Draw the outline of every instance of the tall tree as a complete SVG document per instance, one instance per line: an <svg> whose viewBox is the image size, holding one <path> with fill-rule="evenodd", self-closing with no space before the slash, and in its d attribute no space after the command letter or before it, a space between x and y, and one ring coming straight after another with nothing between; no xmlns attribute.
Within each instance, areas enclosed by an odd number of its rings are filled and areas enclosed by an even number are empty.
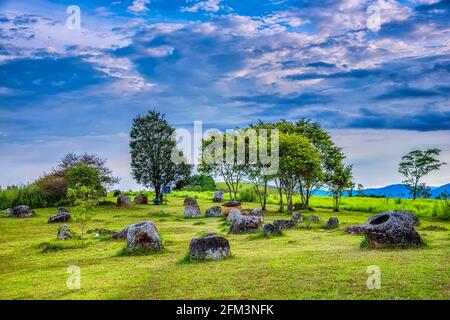
<svg viewBox="0 0 450 320"><path fill-rule="evenodd" d="M156 197L163 201L162 187L166 185L175 185L178 181L187 179L191 172L191 166L185 162L175 163L172 160L172 153L180 155L180 151L176 148L176 143L173 137L175 130L168 122L165 118L165 115L154 110L145 115L138 115L133 121L132 128L130 134L130 147L132 175L137 182L155 190Z"/></svg>
<svg viewBox="0 0 450 320"><path fill-rule="evenodd" d="M343 192L351 186L352 182L352 166L344 164L345 156L341 149L335 146L333 156L327 159L327 168L325 180L329 190L333 197L333 211L339 212L340 204Z"/></svg>
<svg viewBox="0 0 450 320"><path fill-rule="evenodd" d="M296 134L292 134L280 133L279 170L278 177L284 190L287 199L288 211L291 214L293 210L293 194L300 180L308 180L308 176L313 172L320 168L320 158L315 148L307 138Z"/></svg>
<svg viewBox="0 0 450 320"><path fill-rule="evenodd" d="M223 178L228 190L229 195L231 200L236 200L240 185L248 169L248 164L244 161L239 161L238 156L239 140L230 137L239 136L239 132L227 133L214 132L207 138L202 141L202 157L200 160L199 171L203 174L210 174L214 176L220 176ZM245 149L245 141L243 146Z"/></svg>
<svg viewBox="0 0 450 320"><path fill-rule="evenodd" d="M308 207L314 189L318 189L324 181L324 175L326 170L330 170L329 166L330 160L333 156L334 148L335 147L331 137L327 132L323 130L319 124L307 119L301 119L295 122L284 120L272 123L265 123L261 121L252 127L258 127L270 129L278 129L280 133L295 134L308 138L318 153L321 161L321 166L317 167L314 171L300 178L298 182L298 189L304 206Z"/></svg>
<svg viewBox="0 0 450 320"><path fill-rule="evenodd" d="M429 148L425 150L414 150L402 157L402 160L399 165L399 172L406 177L403 182L409 189L414 200L420 196L424 189L426 190L425 185L420 182L422 178L431 172L439 170L442 166L447 164L444 162L440 162L436 157L440 155L441 150L434 148Z"/></svg>

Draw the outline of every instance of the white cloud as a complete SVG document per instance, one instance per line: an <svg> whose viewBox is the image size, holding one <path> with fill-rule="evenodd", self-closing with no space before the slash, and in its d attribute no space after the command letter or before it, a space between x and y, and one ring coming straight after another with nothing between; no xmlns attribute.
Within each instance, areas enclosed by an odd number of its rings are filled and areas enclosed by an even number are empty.
<svg viewBox="0 0 450 320"><path fill-rule="evenodd" d="M135 14L140 14L146 12L150 10L147 8L147 4L148 4L152 1L150 0L134 0L132 4L128 7L128 11Z"/></svg>
<svg viewBox="0 0 450 320"><path fill-rule="evenodd" d="M223 8L224 7L220 5L223 0L206 0L204 1L200 1L190 6L180 8L182 12L197 12L201 11L212 12L216 12Z"/></svg>

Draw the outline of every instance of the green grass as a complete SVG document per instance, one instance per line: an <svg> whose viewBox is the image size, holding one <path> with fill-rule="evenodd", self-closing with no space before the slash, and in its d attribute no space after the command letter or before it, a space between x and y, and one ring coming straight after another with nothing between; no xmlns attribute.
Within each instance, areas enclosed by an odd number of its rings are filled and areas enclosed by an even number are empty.
<svg viewBox="0 0 450 320"><path fill-rule="evenodd" d="M217 232L223 234L224 223L222 218L199 218L205 224L196 224L191 220L183 218L183 199L170 197L167 206L141 205L126 209L109 206L100 206L88 229L101 228L119 230L133 223L148 220L154 221L163 239L165 250L161 254L127 255L119 254L126 245L126 241L112 241L90 238L85 246L80 246L78 240L55 241L58 225L47 223L48 216L57 213L55 208L36 209L36 217L23 219L0 217L0 299L7 299L450 299L450 275L449 271L450 255L450 222L429 218L422 219L422 225L416 229L423 235L428 246L418 249L390 249L376 250L359 248L363 237L342 233L345 226L364 222L371 214L345 210L337 214L326 208L315 207L314 215L320 215L325 222L332 216L337 216L342 224L338 229L326 230L319 224L311 223L312 229L301 228L285 230L283 237L249 239L249 235L225 235L230 242L232 259L202 263L180 263L186 255L192 237L207 232ZM381 290L367 290L367 268L370 264L381 267ZM81 267L81 290L70 290L65 286L68 278L67 266L75 265ZM276 213L277 205L270 205L264 222L271 222L275 219L287 219L286 215ZM214 204L209 200L198 200L203 212ZM70 230L80 233L77 224L69 223ZM245 203L244 208L256 208L257 204Z"/></svg>

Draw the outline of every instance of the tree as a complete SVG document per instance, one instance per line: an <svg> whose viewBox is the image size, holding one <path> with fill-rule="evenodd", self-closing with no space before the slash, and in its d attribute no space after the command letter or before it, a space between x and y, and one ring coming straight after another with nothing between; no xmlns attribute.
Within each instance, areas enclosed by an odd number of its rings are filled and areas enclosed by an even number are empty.
<svg viewBox="0 0 450 320"><path fill-rule="evenodd" d="M296 134L291 134L281 133L279 141L280 150L279 151L279 173L277 175L286 195L288 207L288 212L292 214L293 208L293 194L300 180L304 181L309 179L309 176L313 174L320 166L320 159L319 155L314 147L307 138Z"/></svg>
<svg viewBox="0 0 450 320"><path fill-rule="evenodd" d="M304 207L309 207L310 199L314 190L320 188L321 184L323 184L325 171L330 169L327 164L329 163L329 159L333 157L334 147L335 147L331 137L327 132L323 130L319 124L307 119L301 119L296 122L282 120L272 123L265 123L261 121L257 124L250 127L273 129L278 129L280 133L295 134L308 138L318 153L321 161L321 165L308 175L301 177L298 184L298 188ZM283 210L282 196L280 196L280 209ZM279 194L283 193L279 188Z"/></svg>
<svg viewBox="0 0 450 320"><path fill-rule="evenodd" d="M248 164L245 160L241 162L238 157L239 139L235 139L235 137L243 137L242 132L238 131L225 133L215 132L211 133L207 139L202 140L202 155L199 167L199 171L203 174L210 174L214 176L221 176L224 180L231 200L236 201L240 185L248 170ZM245 150L245 142L243 146Z"/></svg>
<svg viewBox="0 0 450 320"><path fill-rule="evenodd" d="M107 160L106 159L94 154L90 154L86 153L78 155L74 153L69 153L63 157L57 167L53 171L54 174L61 176L65 176L68 169L77 165L82 164L87 165L97 170L100 178L101 183L105 190L111 187L119 182L120 178L113 176L112 170L106 165Z"/></svg>
<svg viewBox="0 0 450 320"><path fill-rule="evenodd" d="M202 191L215 191L216 189L216 185L214 180L211 176L207 175L194 175L187 178L187 186L192 187L197 187Z"/></svg>
<svg viewBox="0 0 450 320"><path fill-rule="evenodd" d="M326 183L333 198L333 211L339 212L339 209L342 196L342 193L351 186L352 182L352 165L345 165L344 160L345 160L345 156L340 148L334 146L335 150L333 158L329 158L327 165L328 169L326 175Z"/></svg>
<svg viewBox="0 0 450 320"><path fill-rule="evenodd" d="M175 130L168 122L165 118L165 115L154 110L143 116L139 115L133 121L132 128L130 134L130 148L132 175L137 182L142 184L147 187L152 187L155 191L156 197L163 201L162 187L168 185L174 185L178 182L186 179L191 174L191 166L184 161L174 163L172 160L172 153L179 155L182 153L176 148L176 143L173 137Z"/></svg>
<svg viewBox="0 0 450 320"><path fill-rule="evenodd" d="M360 197L364 195L364 187L365 189L364 184L363 186L360 182L357 186L357 196L359 196Z"/></svg>
<svg viewBox="0 0 450 320"><path fill-rule="evenodd" d="M90 188L86 186L82 185L74 188L69 188L67 196L72 202L75 206L71 210L71 215L74 222L79 224L81 229L81 239L84 240L84 232L89 221L91 220L95 213L94 209L97 201L96 200L95 192Z"/></svg>
<svg viewBox="0 0 450 320"><path fill-rule="evenodd" d="M426 150L414 150L402 157L402 160L399 165L399 172L406 177L403 182L409 189L414 200L421 195L421 189L423 193L424 187L420 182L420 180L431 172L439 170L442 166L447 164L444 162L440 162L436 157L440 155L441 150L433 148L430 148Z"/></svg>
<svg viewBox="0 0 450 320"><path fill-rule="evenodd" d="M88 165L84 164L80 164L70 167L67 171L68 189L80 190L83 186L89 189L90 196L97 199L104 189L101 183L99 172L94 168Z"/></svg>

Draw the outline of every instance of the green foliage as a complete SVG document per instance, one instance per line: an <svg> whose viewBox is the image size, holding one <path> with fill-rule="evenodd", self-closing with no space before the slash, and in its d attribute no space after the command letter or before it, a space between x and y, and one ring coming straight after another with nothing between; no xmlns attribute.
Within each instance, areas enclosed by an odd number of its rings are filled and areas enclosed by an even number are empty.
<svg viewBox="0 0 450 320"><path fill-rule="evenodd" d="M176 146L173 136L175 130L168 122L165 118L164 114L154 111L149 111L147 115L139 116L134 119L130 135L130 144L132 176L139 183L147 187L151 187L155 190L156 196L162 203L163 197L161 192L162 186L175 184L179 181L183 181L191 174L191 166L187 165ZM175 158L179 158L177 164L171 160Z"/></svg>
<svg viewBox="0 0 450 320"><path fill-rule="evenodd" d="M67 177L65 175L56 173L50 173L52 174L47 174L40 178L34 183L37 187L41 189L44 196L47 202L50 206L66 198L67 191L68 185Z"/></svg>
<svg viewBox="0 0 450 320"><path fill-rule="evenodd" d="M98 196L103 189L101 184L100 177L97 170L85 164L79 164L69 168L67 171L68 187L71 189L79 189L82 187L88 188L90 193L94 195Z"/></svg>
<svg viewBox="0 0 450 320"><path fill-rule="evenodd" d="M194 176L190 176L187 180L187 186L183 187L183 190L202 191L215 191L216 189L216 185L214 180L211 176L207 175L192 175Z"/></svg>
<svg viewBox="0 0 450 320"><path fill-rule="evenodd" d="M415 150L402 157L402 160L399 165L399 172L405 176L404 184L407 185L414 200L419 197L429 198L429 190L424 183L420 183L420 180L431 172L439 170L445 163L435 158L440 154L441 150L432 148L423 151L421 150Z"/></svg>
<svg viewBox="0 0 450 320"><path fill-rule="evenodd" d="M83 164L95 169L98 173L99 178L102 185L104 189L107 189L120 181L118 177L113 176L111 169L107 167L106 163L106 159L94 154L90 154L86 153L78 155L73 153L69 153L63 157L55 170L53 174L61 176L65 176L69 169L78 165Z"/></svg>
<svg viewBox="0 0 450 320"><path fill-rule="evenodd" d="M80 225L81 229L81 239L84 239L84 232L87 225L90 220L91 220L95 213L94 208L96 203L96 199L95 194L92 189L86 186L80 186L75 189L69 188L68 191L68 198L71 199L75 206L71 210L72 220Z"/></svg>
<svg viewBox="0 0 450 320"><path fill-rule="evenodd" d="M244 189L243 189L239 192L237 197L238 201L243 202L255 202L259 201L258 195L257 194L254 188L246 188Z"/></svg>
<svg viewBox="0 0 450 320"><path fill-rule="evenodd" d="M27 205L33 208L41 208L46 207L49 203L41 189L32 183L31 185L21 186L20 187L14 186L8 188L4 190L0 190L0 209L3 210L8 208L12 208L19 205Z"/></svg>

